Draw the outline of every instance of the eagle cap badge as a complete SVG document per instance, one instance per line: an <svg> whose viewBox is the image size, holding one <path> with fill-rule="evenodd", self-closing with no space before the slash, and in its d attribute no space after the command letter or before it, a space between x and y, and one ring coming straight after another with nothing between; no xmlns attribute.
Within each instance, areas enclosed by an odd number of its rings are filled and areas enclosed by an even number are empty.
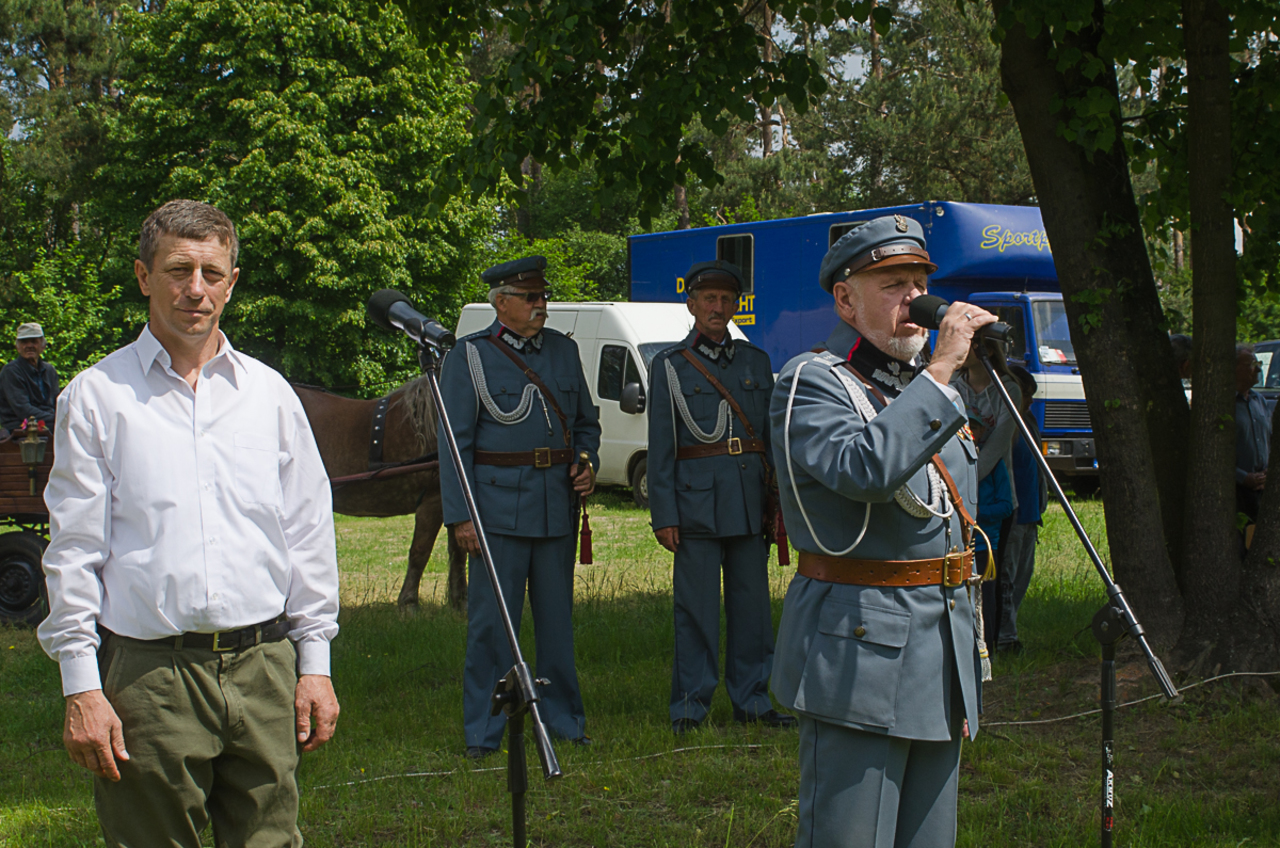
<svg viewBox="0 0 1280 848"><path fill-rule="evenodd" d="M908 232L908 224L906 219L900 214L895 214L894 217L897 231L904 233Z"/></svg>

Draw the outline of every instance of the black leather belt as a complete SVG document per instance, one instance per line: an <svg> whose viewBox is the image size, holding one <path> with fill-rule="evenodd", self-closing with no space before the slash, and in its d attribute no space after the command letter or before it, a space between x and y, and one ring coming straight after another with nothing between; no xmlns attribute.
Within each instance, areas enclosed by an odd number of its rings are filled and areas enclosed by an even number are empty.
<svg viewBox="0 0 1280 848"><path fill-rule="evenodd" d="M286 617L282 615L274 619L242 628L211 633L200 633L190 632L153 640L133 640L147 644L170 645L177 649L202 649L217 652L228 652L246 649L259 644L280 641L286 638L291 626Z"/></svg>

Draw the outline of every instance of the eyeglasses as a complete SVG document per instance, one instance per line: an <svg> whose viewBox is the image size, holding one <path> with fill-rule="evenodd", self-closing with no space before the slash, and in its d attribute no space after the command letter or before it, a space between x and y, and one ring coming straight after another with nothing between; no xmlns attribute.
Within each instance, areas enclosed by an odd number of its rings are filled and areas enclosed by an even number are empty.
<svg viewBox="0 0 1280 848"><path fill-rule="evenodd" d="M549 292L545 291L535 291L509 295L507 296L521 298L530 304L535 304L541 301L550 303L551 298Z"/></svg>

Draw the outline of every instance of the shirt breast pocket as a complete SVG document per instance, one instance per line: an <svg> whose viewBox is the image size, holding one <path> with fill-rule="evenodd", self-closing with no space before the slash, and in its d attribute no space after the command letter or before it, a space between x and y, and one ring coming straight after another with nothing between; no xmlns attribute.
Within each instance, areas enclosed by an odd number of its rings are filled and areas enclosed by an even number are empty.
<svg viewBox="0 0 1280 848"><path fill-rule="evenodd" d="M277 441L269 436L247 432L236 432L234 436L234 455L236 491L246 503L267 505L277 507L282 503L282 496L279 471L279 454Z"/></svg>

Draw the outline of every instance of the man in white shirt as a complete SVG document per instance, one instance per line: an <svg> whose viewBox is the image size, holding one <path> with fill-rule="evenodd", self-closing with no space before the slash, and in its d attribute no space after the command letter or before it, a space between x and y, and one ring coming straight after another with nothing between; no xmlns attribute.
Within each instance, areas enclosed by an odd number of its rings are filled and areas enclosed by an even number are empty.
<svg viewBox="0 0 1280 848"><path fill-rule="evenodd" d="M200 845L200 833L211 820L218 845L300 845L295 772L300 751L315 750L332 736L339 709L329 675L329 642L337 632L338 584L330 490L319 453L298 398L280 374L234 349L219 329L219 319L236 283L238 245L232 221L211 205L178 199L153 212L143 226L135 271L142 293L149 298L149 322L137 340L79 374L59 397L54 463L45 497L50 513L51 540L44 558L52 612L39 628L40 643L60 665L67 706L64 741L73 761L94 773L97 811L108 846Z"/></svg>

